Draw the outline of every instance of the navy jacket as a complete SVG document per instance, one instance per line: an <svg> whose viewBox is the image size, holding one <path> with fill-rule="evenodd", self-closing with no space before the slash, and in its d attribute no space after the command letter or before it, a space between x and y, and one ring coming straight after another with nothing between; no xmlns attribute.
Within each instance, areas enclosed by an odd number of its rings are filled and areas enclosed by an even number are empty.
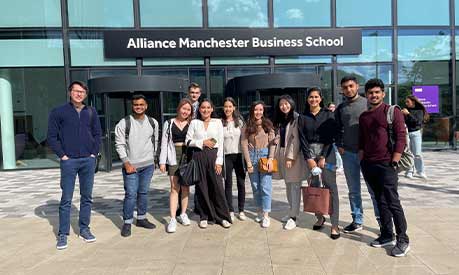
<svg viewBox="0 0 459 275"><path fill-rule="evenodd" d="M92 154L96 156L98 154L101 140L101 127L96 110L92 107L86 106L82 109L79 116L72 103L69 102L52 110L49 116L48 127L48 134L47 141L49 145L59 158L61 158L65 155L71 158L77 158L88 157ZM92 121L90 121L90 113L92 110Z"/></svg>

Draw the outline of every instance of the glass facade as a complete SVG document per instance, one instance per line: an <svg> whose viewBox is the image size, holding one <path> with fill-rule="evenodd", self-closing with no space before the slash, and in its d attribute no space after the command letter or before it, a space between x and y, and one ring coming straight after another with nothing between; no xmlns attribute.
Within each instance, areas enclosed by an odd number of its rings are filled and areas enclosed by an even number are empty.
<svg viewBox="0 0 459 275"><path fill-rule="evenodd" d="M454 133L458 131L459 92L458 53L459 0L303 0L188 0L153 1L145 0L39 0L33 1L17 0L13 1L0 1L0 53L0 114L3 124L0 129L0 170L57 167L58 163L46 143L47 115L52 108L68 101L66 87L71 81L110 76L155 76L176 77L199 83L205 96L210 97L218 107L222 104L227 82L234 77L258 74L281 73L305 73L318 75L326 102L341 102L339 82L344 75L354 74L362 86L369 78L380 77L387 85L387 102L404 106L404 99L416 85L434 85L439 87L439 113L432 114L424 133L425 146L446 148L454 145ZM156 30L172 28L186 29L303 28L334 28L362 28L362 55L294 56L255 56L221 57L110 59L104 57L103 30ZM165 118L174 116L175 106L182 95L163 92L162 97L162 111ZM109 100L115 105L104 115L118 117L123 100L117 97ZM104 112L104 107L99 98L91 98L89 103L97 107L99 112ZM246 108L250 102L243 102L240 108Z"/></svg>

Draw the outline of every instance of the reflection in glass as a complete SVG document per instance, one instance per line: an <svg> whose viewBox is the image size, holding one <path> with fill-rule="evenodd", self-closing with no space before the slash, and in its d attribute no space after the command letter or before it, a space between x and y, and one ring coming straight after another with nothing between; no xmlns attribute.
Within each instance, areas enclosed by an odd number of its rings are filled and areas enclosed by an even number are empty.
<svg viewBox="0 0 459 275"><path fill-rule="evenodd" d="M181 0L155 1L147 0L140 0L140 11L141 27L202 27L202 0L189 0L185 1Z"/></svg>
<svg viewBox="0 0 459 275"><path fill-rule="evenodd" d="M287 57L276 57L275 60L275 64L304 64L331 63L331 56L289 56Z"/></svg>
<svg viewBox="0 0 459 275"><path fill-rule="evenodd" d="M398 57L399 61L436 60L449 60L451 51L449 30L400 30L398 40Z"/></svg>
<svg viewBox="0 0 459 275"><path fill-rule="evenodd" d="M397 0L398 25L412 26L419 25L425 26L434 25L449 25L449 0L438 0L434 1L430 0Z"/></svg>
<svg viewBox="0 0 459 275"><path fill-rule="evenodd" d="M338 55L337 59L339 63L352 62L388 62L392 61L392 31L388 30L363 30L362 33L362 54L358 55Z"/></svg>
<svg viewBox="0 0 459 275"><path fill-rule="evenodd" d="M209 27L268 27L267 10L267 0L208 0L208 5Z"/></svg>
<svg viewBox="0 0 459 275"><path fill-rule="evenodd" d="M292 0L274 0L274 27L327 27L331 26L330 14L331 16L330 7L330 0L308 0L304 1Z"/></svg>
<svg viewBox="0 0 459 275"><path fill-rule="evenodd" d="M369 26L390 26L392 14L391 11L391 0L336 0L336 8L337 26L340 27Z"/></svg>

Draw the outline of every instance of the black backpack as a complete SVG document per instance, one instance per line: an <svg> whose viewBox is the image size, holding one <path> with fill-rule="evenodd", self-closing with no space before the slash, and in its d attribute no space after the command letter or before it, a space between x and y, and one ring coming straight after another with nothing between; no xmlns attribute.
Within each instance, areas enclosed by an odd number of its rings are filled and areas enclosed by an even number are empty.
<svg viewBox="0 0 459 275"><path fill-rule="evenodd" d="M126 144L128 143L129 139L130 130L131 126L130 115L129 115L124 118L126 126L125 127L125 136ZM147 118L150 124L153 129L153 134L151 138L151 141L153 145L153 149L156 154L155 134L155 125L154 120L152 117L145 115Z"/></svg>

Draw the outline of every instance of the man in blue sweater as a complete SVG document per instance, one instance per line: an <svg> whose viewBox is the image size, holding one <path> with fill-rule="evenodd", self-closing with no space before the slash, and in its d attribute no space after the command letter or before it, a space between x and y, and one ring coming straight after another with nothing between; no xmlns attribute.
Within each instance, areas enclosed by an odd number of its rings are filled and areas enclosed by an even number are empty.
<svg viewBox="0 0 459 275"><path fill-rule="evenodd" d="M60 159L61 180L60 185L62 190L62 194L59 209L59 228L56 249L65 249L67 246L67 238L70 228L70 212L76 177L78 174L80 186L80 208L79 219L80 237L87 242L94 242L96 239L91 232L89 227L92 201L92 193L96 161L96 157L99 151L101 132L101 126L95 109L89 106L84 105L84 101L88 94L88 89L86 85L80 81L76 81L71 83L68 89L70 100L71 101L52 110L49 116L48 129L48 144Z"/></svg>

